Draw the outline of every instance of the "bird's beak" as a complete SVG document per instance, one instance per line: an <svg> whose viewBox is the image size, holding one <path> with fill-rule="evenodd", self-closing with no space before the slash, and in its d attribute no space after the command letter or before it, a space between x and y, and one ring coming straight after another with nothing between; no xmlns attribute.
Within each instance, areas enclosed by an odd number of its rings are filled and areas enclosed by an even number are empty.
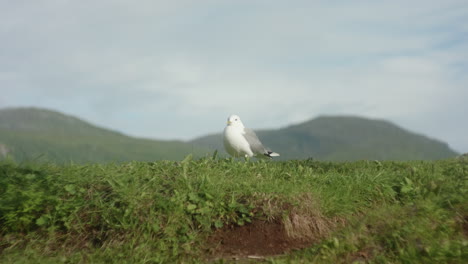
<svg viewBox="0 0 468 264"><path fill-rule="evenodd" d="M232 124L232 122L228 120L227 122L227 126L228 125Z"/></svg>

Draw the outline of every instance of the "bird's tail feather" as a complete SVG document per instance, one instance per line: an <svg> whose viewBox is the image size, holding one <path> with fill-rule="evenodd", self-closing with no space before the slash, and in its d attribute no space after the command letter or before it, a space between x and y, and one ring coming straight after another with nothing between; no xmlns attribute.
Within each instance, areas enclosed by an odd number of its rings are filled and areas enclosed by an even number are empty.
<svg viewBox="0 0 468 264"><path fill-rule="evenodd" d="M263 155L270 157L271 159L271 157L275 157L280 156L280 154L270 151L269 151Z"/></svg>

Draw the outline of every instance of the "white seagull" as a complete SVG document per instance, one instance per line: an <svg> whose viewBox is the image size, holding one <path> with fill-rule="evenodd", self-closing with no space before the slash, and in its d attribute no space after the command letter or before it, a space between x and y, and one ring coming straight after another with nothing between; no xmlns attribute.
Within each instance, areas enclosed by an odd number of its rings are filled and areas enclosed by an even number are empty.
<svg viewBox="0 0 468 264"><path fill-rule="evenodd" d="M224 146L226 150L231 156L236 157L267 157L271 158L277 156L281 156L277 153L273 152L267 148L263 146L259 139L253 130L245 127L244 126L239 116L235 115L230 115L227 121L227 125L224 130Z"/></svg>

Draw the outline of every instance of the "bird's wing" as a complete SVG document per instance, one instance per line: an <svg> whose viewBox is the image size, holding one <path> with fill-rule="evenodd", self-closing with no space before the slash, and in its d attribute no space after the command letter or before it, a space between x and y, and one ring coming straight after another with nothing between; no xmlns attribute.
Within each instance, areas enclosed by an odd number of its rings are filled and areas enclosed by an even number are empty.
<svg viewBox="0 0 468 264"><path fill-rule="evenodd" d="M244 128L244 133L243 135L244 137L247 141L250 146L250 150L251 149L253 153L263 154L268 153L268 151L263 145L253 130L248 128Z"/></svg>

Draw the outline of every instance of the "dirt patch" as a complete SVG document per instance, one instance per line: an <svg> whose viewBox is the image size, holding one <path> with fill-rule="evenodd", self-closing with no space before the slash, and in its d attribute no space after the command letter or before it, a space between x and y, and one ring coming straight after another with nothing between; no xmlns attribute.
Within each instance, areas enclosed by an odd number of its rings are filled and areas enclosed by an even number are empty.
<svg viewBox="0 0 468 264"><path fill-rule="evenodd" d="M288 236L284 225L279 221L268 222L264 221L254 221L253 223L242 226L233 226L226 228L216 230L213 235L208 239L209 243L212 247L210 250L213 258L233 259L256 258L260 258L266 256L280 255L295 249L300 249L311 245L314 241L309 238L295 238Z"/></svg>
<svg viewBox="0 0 468 264"><path fill-rule="evenodd" d="M342 226L344 222L337 218L330 218L326 217L320 212L319 207L315 199L310 195L304 195L299 197L295 200L288 202L284 202L280 199L268 197L263 197L259 193L254 213L265 217L261 220L257 219L250 223L243 226L231 225L217 230L209 237L207 242L209 255L208 258L212 260L221 259L260 259L273 256L286 254L293 250L309 247L325 237L338 226Z"/></svg>

